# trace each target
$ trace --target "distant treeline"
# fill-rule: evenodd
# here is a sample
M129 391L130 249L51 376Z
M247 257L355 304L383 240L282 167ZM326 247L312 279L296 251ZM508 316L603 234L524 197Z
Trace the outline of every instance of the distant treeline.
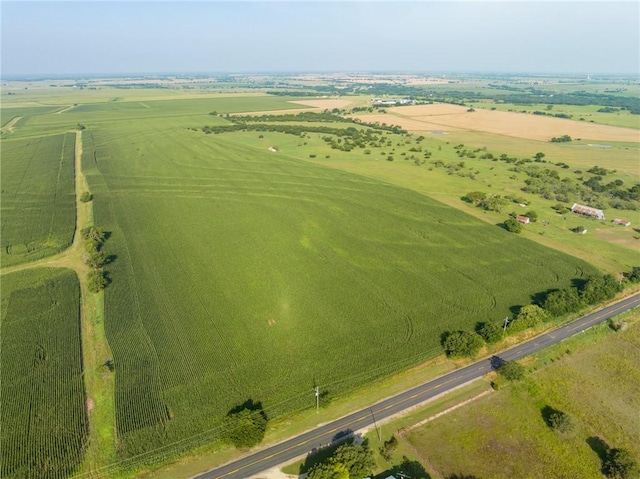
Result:
M252 122L270 122L274 121L285 122L328 122L355 123L354 119L342 117L327 110L323 112L302 112L295 114L268 114L257 116L246 116L234 115L233 117L227 118L235 122L249 123Z
M447 103L462 104L466 101L489 99L506 103L521 104L558 104L582 106L587 105L596 105L627 110L634 114L640 114L640 98L632 96L622 96L581 91L569 92L558 92L551 89L546 90L530 87L524 89L505 85L489 84L489 88L497 90L493 95L486 92L459 90L452 90L430 87L382 84L353 83L347 88L339 88L332 86L315 86L311 89L307 89L280 91L268 91L269 94L284 96L306 96L360 94L365 93L372 96L402 96L424 101L435 101Z

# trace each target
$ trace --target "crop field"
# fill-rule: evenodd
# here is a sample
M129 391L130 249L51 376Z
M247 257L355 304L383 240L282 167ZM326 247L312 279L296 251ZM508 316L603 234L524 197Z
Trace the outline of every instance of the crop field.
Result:
M3 140L2 146L1 205L1 220L0 259L4 267L30 260L37 259L60 251L72 243L75 225L74 153L75 143L75 133L25 139Z
M76 275L71 271L56 269L43 269L13 273L2 277L1 363L2 401L0 405L0 422L2 433L0 437L0 475L7 479L37 478L56 479L70 476L80 466L87 438L79 317L80 290Z
M548 141L553 137L565 135L580 139L636 142L640 141L640 133L639 129L609 126L558 118L501 111L492 111L480 109L469 112L467 107L445 104L436 104L390 108L388 114L362 115L363 120L373 122L377 121L389 124L397 124L412 131L421 131L459 129L482 131L496 134L544 141Z
M549 363L524 380L476 401L414 430L407 436L410 442L439 473L446 477L452 474L472 474L485 478L521 477L546 479L550 477L596 479L602 478L602 447L623 448L640 458L640 418L638 414L640 381L637 365L640 360L640 325L636 323L623 332L611 333L606 323L579 340L589 344L588 348L576 344L576 338L545 353ZM557 432L545 423L545 411L550 409L567 413L575 426L569 435Z
M106 331L117 367L116 384L117 423L123 456L130 456L203 433L193 441L212 441L225 412L250 398L263 403L270 418L313 405L312 385L319 384L331 397L440 353L440 335L449 329L472 328L479 321L505 317L513 306L530 303L530 295L596 272L589 264L539 246L409 190L313 164L267 148L275 143L284 150L302 139L280 133L231 133L208 135L185 128L158 129L154 123L139 123L135 132L115 126L84 132L84 171L95 197L95 220L111 233L108 246L117 258L109 268L114 281L105 292ZM308 133L308 142L321 142L321 133ZM262 144L245 144L249 134Z

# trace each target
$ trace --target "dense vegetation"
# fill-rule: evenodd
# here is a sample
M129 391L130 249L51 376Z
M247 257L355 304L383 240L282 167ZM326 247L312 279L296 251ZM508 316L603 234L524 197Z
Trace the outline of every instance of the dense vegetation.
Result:
M2 401L0 405L0 475L6 479L31 478L54 479L68 477L77 469L82 459L87 439L80 330L79 325L79 284L74 273L62 270L34 270L2 276L1 364Z

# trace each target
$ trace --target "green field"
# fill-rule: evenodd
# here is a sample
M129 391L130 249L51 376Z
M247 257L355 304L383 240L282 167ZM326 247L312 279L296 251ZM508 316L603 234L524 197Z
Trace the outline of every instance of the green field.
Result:
M79 318L80 294L78 280L73 272L57 269L41 269L10 274L2 277L1 363L2 402L0 408L1 429L0 474L3 478L68 478L80 465L87 439Z
M0 260L3 266L7 266L44 257L60 251L70 245L73 238L75 223L74 151L75 145L75 132L57 135L16 140L2 140L1 208L1 241Z
M557 145L470 131L423 138L343 122L295 122L274 118L260 125L335 129L332 133L256 131L204 134L202 127L230 126L239 121L225 114L299 108L287 96L187 94L180 91L102 89L67 93L53 88L39 94L31 91L11 98L12 115L45 104L56 112L25 115L2 140L2 266L50 255L70 244L74 229L73 133L64 133L83 124L83 171L93 195L93 222L107 232L108 275L111 280L104 297L104 325L114 363L117 445L122 475L163 461L199 446L217 444L226 412L249 399L261 402L271 420L314 407L313 385L321 386L324 404L442 353L441 334L456 329L472 330L479 322L504 319L539 293L604 270L619 273L637 264L637 240L633 228L616 228L607 222L589 222L590 235L576 235L567 231L585 220L556 214L551 208L557 201L521 191L526 175L506 162L458 156L457 144L487 152L530 157L538 151L546 152L546 166L576 182L593 165L617 169L605 179L622 181L626 189L639 180L635 167L638 144L617 144L602 150L579 144ZM524 197L541 218L519 237L498 227L511 211L526 212L513 200L501 213L480 211L459 199L473 190ZM639 211L615 211L636 225ZM346 130L371 133L363 143Z
M111 233L108 247L118 257L110 268L114 282L106 291L106 331L117 364L116 389L117 421L124 455L136 454L214 428L228 410L249 398L262 402L271 418L312 405L307 391L316 381L332 396L440 353L440 335L449 329L472 328L477 322L505 317L513 306L529 303L532 294L596 272L588 264L547 249L408 190L320 166L243 143L248 133L209 135L183 128L159 129L139 123L136 133L116 128L91 129L83 135L85 156L84 170L95 198L95 220ZM296 137L268 132L261 141L268 141ZM201 439L215 439L215 430Z
M623 333L612 333L605 323L582 339L574 339L543 354L549 364L519 383L478 400L412 431L406 438L441 475L472 474L484 478L521 477L532 478L602 478L601 446L628 449L636 457L640 457L640 418L638 414L640 381L637 365L640 360L640 324L636 323ZM570 435L559 434L546 425L543 413L546 407L565 412L574 420L576 430Z

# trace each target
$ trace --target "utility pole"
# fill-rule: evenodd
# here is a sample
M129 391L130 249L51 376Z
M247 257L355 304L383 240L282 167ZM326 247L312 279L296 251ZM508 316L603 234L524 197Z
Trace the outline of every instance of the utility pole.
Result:
M371 413L374 424L378 437L380 443L382 443L381 434L375 419L374 413L372 408L370 408Z
M505 333L507 325L508 325L509 321L509 317L506 317L504 321L503 331L503 335Z
M314 387L314 391L316 399L316 412L319 413L319 388L320 387L316 386Z

